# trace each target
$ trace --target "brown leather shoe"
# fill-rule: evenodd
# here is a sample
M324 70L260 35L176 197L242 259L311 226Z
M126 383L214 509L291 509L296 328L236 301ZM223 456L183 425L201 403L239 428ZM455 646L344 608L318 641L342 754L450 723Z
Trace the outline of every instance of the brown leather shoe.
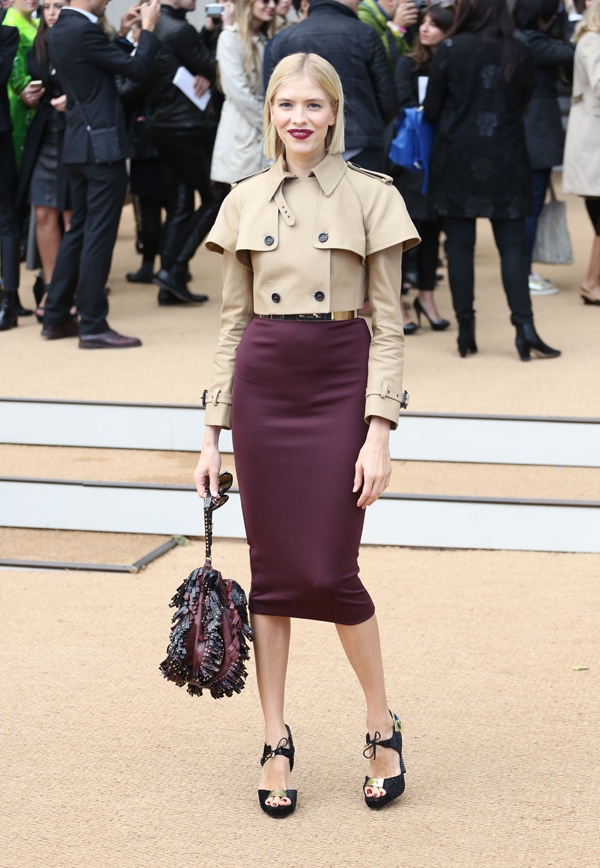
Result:
M48 325L43 327L41 333L42 337L51 340L78 336L78 323L74 320L70 320L55 326Z
M79 342L79 348L85 349L102 348L111 349L138 347L142 345L141 340L137 338L124 336L111 329L102 333L91 335L80 335Z

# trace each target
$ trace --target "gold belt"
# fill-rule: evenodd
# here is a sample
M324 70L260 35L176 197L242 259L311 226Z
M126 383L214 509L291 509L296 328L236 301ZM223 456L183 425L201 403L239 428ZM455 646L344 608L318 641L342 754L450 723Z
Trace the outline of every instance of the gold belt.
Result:
M290 314L276 314L258 315L259 318L276 320L312 322L323 321L338 321L351 320L357 317L357 310L350 311L341 311L322 313Z

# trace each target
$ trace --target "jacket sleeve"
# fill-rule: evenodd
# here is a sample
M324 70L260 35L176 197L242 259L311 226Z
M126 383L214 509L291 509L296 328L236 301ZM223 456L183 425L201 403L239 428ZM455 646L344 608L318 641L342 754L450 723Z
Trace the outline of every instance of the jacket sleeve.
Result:
M404 339L400 301L403 243L367 256L368 290L372 313L372 327L373 335L370 346L365 411L365 420L368 424L374 415L390 420L392 431L397 427L402 397L402 383L404 356Z
M447 68L449 60L449 52L451 45L451 40L447 40L440 44L431 61L429 72L429 77L426 96L423 106L425 115L429 120L435 121L440 115L447 96Z
M206 409L205 424L230 429L233 397L233 377L237 350L246 327L254 315L253 296L253 272L240 264L233 254L224 249L223 254L223 296L218 344L214 357L211 384L205 399Z
M0 84L4 84L8 82L12 71L14 59L18 48L19 40L19 33L17 29L11 26L3 25L0 28Z
M384 125L386 125L394 119L397 114L398 108L392 74L385 50L377 33L373 28L365 24L364 29L365 42L370 46L370 57L369 70L376 100Z
M151 76L154 58L160 46L158 38L152 33L148 31L142 31L136 54L132 56L126 53L114 42L110 42L104 33L96 26L86 27L83 33L83 41L87 57L92 65L114 74L118 74L137 82L142 82Z
M207 46L205 38L194 29L193 25L185 24L176 33L173 45L174 50L186 68L194 75L200 75L214 83L216 68L216 60Z
M585 35L578 44L577 50L580 55L589 80L590 88L596 100L600 98L600 35L590 33ZM573 97L580 96L573 91Z
M206 409L205 424L231 429L231 419L233 395L233 378L237 349L246 327L254 315L253 290L254 275L249 263L245 266L239 262L234 253L238 234L240 214L237 194L235 190L224 201L206 244L209 250L223 254L223 282L220 332L213 363L211 382L205 399Z
M560 42L556 40L550 39L544 34L536 31L529 34L527 42L528 47L535 66L542 66L560 68L564 69L568 73L572 70L574 58L575 46L571 43Z
M401 57L397 64L395 71L395 80L396 92L400 113L406 108L418 106L418 93L415 89L415 78L414 61L408 57Z
M240 113L251 126L257 129L262 130L262 116L265 99L252 92L248 79L244 71L240 38L235 31L223 30L219 38L217 49L218 66L222 89L226 99L231 101Z

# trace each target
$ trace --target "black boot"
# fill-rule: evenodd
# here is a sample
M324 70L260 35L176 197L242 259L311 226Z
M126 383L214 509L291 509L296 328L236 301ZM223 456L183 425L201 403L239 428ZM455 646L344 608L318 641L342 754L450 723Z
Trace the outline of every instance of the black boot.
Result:
M461 316L458 321L459 326L458 345L459 353L462 358L466 357L469 352L473 354L477 352L477 346L475 340L475 315L473 311L470 315Z
M0 331L8 330L18 325L17 303L15 291L0 290Z
M126 281L133 283L153 284L154 273L153 272L153 262L151 261L143 260L142 264L139 270L135 272L130 272L126 274Z
M532 352L541 358L555 358L561 355L560 351L552 348L545 344L538 335L535 330L533 319L520 324L516 324L516 338L515 342L521 361L530 361L530 353Z
M17 316L28 316L33 314L33 309L28 309L23 307L19 299L18 290L15 290L15 294L17 309Z

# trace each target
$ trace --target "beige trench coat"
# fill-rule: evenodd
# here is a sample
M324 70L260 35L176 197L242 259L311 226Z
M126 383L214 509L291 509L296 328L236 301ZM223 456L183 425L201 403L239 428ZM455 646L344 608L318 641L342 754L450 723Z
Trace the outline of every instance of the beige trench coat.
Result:
M239 179L256 172L268 164L263 152L263 134L262 130L264 99L264 91L262 75L262 59L264 52L264 38L261 33L253 37L260 57L260 68L256 73L254 82L250 82L243 68L242 46L236 25L222 29L217 45L217 58L220 80L225 99L217 132L211 167L211 180L229 184Z
M576 47L574 66L573 102L570 112L566 139L563 169L563 192L576 194L589 197L600 197L600 34L587 32L579 40Z
M223 298L220 336L214 362L212 381L206 397L206 424L230 428L231 422L232 386L236 351L247 324L257 314L295 314L358 310L368 295L371 304L373 335L370 348L365 414L367 423L372 415L385 417L396 428L401 402L404 341L400 304L402 252L420 241L402 198L387 176L356 169L339 155L326 157L313 171L317 182L308 185L288 173L281 157L267 170L236 185L226 199L206 242L207 249L223 254ZM293 190L297 213L293 213L285 195L288 184L298 184Z

